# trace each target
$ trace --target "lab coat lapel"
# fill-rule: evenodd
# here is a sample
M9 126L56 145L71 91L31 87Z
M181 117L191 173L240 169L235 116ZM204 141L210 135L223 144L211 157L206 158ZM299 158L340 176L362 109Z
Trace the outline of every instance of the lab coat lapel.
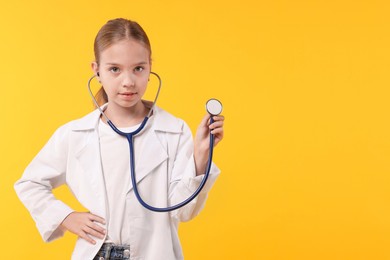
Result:
M75 156L80 165L83 172L80 174L83 176L78 176L78 178L83 180L83 191L79 191L82 193L85 193L80 200L84 205L93 205L97 208L89 208L90 211L100 215L104 216L105 206L105 193L103 192L105 189L104 180L100 160L100 150L98 138L98 133L95 131L87 131L85 132L74 132L75 139L79 139L79 141ZM81 138L77 138L78 136Z
M166 150L163 146L160 139L159 139L155 130L151 129L146 129L138 135L133 138L134 142L135 171L136 179L137 184L145 178L148 174L152 173L155 168L168 159L168 155ZM129 187L129 193L133 188L131 183Z
M135 168L136 182L137 184L143 180L147 175L153 173L155 169L167 160L168 160L168 140L162 137L164 133L179 134L182 132L182 122L158 107L154 107L153 111L153 115L149 120L144 130L134 137L135 155ZM132 184L130 184L129 193L133 188Z
M74 155L82 171L79 176L77 176L79 182L83 185L79 192L82 196L78 198L83 205L93 205L97 208L88 210L104 215L105 205L104 189L105 191L104 182L100 160L100 150L98 133L96 129L100 115L100 111L96 110L95 111L76 121L74 123L72 127L72 133L71 144L73 147ZM95 196L91 196L92 193Z

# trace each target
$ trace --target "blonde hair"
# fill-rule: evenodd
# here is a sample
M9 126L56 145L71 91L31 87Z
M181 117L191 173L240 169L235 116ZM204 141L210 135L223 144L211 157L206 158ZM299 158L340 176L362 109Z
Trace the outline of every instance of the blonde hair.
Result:
M95 38L94 45L94 50L95 60L99 67L100 59L100 55L102 51L109 47L113 44L123 40L134 40L144 45L144 46L149 52L151 58L151 47L150 42L147 35L141 26L137 22L122 18L118 18L116 19L110 20L100 29ZM99 106L103 105L104 103L108 102L107 95L102 86L95 96Z

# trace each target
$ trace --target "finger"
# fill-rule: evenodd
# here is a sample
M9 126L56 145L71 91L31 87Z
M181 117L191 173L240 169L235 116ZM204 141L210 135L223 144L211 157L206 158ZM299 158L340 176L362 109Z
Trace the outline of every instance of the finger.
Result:
M210 134L219 135L223 135L224 130L222 129L224 128L216 128L210 131L212 133Z
M92 229L104 235L105 235L105 229L98 225L92 222L87 225L87 226Z
M92 244L96 244L96 241L91 238L83 231L81 231L79 235L79 237L83 239Z
M105 221L105 219L96 215L89 213L89 219L96 222L100 223L104 225L106 224Z
M216 121L224 121L225 119L226 118L222 115L217 115L219 116L213 116L213 120Z
M210 116L210 119L208 123L209 123L211 122L211 118L212 118L212 123L211 125L214 123L219 122L223 122L224 120L224 116L213 116L211 117Z
M101 233L89 227L85 227L84 230L84 232L95 237L102 239L104 238L104 234Z
M223 124L224 125L223 121L216 121L210 125L209 126L210 129L218 128L222 128Z
M202 119L200 125L202 126L206 126L208 123L210 118L209 114L206 114Z

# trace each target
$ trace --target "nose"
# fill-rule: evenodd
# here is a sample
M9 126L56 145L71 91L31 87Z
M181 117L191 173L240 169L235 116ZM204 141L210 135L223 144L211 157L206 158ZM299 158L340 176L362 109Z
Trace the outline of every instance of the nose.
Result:
M126 73L123 73L124 77L122 81L122 86L126 88L130 87L134 87L135 85L135 76L130 72Z

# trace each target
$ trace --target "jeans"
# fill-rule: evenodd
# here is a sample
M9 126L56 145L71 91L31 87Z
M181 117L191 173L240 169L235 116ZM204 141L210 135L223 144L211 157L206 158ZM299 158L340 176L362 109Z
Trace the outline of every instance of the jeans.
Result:
M94 258L93 260L119 260L130 259L130 246L126 245L117 245L110 243L104 243L97 254Z

